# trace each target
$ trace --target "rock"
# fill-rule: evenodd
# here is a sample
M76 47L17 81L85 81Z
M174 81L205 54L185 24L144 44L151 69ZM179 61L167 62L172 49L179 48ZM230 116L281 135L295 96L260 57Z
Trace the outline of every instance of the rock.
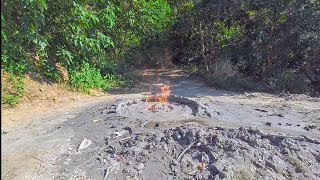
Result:
M145 169L145 164L141 163L138 164L133 167L139 171L143 171L141 170Z
M160 143L162 139L164 136L164 134L162 133L155 133L157 134L153 134L152 140L156 143Z
M184 136L185 134L185 130L181 129L183 128L177 127L176 130L177 131L179 132L181 136Z
M109 163L111 166L115 166L119 164L119 162L117 160L113 159L112 158L109 162Z
M284 148L281 152L283 155L287 155L290 154L290 150L288 148Z
M131 127L125 127L124 130L128 131L131 136L133 132L133 131Z
M169 152L169 149L167 144L164 144L163 143L162 148L165 152Z
M218 126L217 125L216 130L225 130L225 128L220 126Z
M288 139L284 139L282 142L282 143L284 146L289 148L293 146L295 144Z
M178 131L174 131L173 136L173 137L175 140L179 140L181 137L181 135Z
M261 132L259 128L255 127L249 127L248 132L251 134L256 134Z
M132 154L133 155L137 155L142 153L143 151L143 149L139 147L134 146L126 149L126 153Z
M78 153L81 149L82 150L86 148L91 145L92 141L88 139L84 138L78 147Z
M269 122L265 123L265 125L269 126L273 125Z
M134 168L129 167L127 168L125 168L122 172L125 178L125 179L132 178L136 178L137 174L136 170L132 169Z
M178 166L178 161L175 159L172 160L172 165L176 166L177 164Z
M176 176L180 175L179 174L179 171L176 169L173 170L173 175Z
M191 130L187 132L185 136L188 141L189 144L195 141L196 141L197 137L196 136L197 132L193 129L191 129Z
M307 126L303 128L307 131L310 131L311 129Z
M264 169L265 167L265 165L261 162L257 161L253 161L253 163L257 168Z
M116 148L113 146L111 145L107 147L106 152L113 154L117 153L116 152Z
M279 173L283 173L286 168L286 164L285 163L282 159L277 156L271 156L270 158L265 161L265 165L269 167L275 171L275 172Z
M199 141L204 141L205 137L204 135L206 134L201 128L198 132L197 130L196 137Z
M137 142L136 146L137 144L137 147L144 149L150 149L150 144L148 142L144 141L140 142Z
M307 131L309 131L314 129L318 126L310 125L303 128Z
M162 145L158 144L153 146L155 147L154 148L157 150L161 150L162 149Z

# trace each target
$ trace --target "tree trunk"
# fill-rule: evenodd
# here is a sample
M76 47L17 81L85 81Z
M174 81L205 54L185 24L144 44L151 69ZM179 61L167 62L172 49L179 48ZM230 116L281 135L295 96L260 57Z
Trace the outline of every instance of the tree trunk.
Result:
M209 72L209 68L207 60L205 56L205 48L204 41L204 37L202 29L202 25L200 21L199 25L200 37L200 44L201 50L200 50L202 61L203 59L203 63L207 71Z

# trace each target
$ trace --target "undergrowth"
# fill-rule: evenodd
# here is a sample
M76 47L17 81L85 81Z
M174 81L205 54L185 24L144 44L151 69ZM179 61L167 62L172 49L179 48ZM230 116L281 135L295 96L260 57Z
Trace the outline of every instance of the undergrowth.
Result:
M106 91L110 88L107 77L103 77L100 72L100 70L94 67L91 67L88 63L84 63L83 66L70 72L70 85L74 90L89 93L91 89L94 89L101 88Z
M100 72L100 70L94 67L89 65L88 63L84 63L80 68L75 69L70 72L70 85L72 89L78 91L88 93L90 93L90 90L95 89L101 89L105 91L109 90L111 88L118 88L128 86L132 86L139 80L138 76L132 73L112 74L109 73L104 75Z
M229 90L253 90L257 89L257 84L254 83L254 81L247 77L245 77L228 61L217 61L211 68L210 72L206 76L205 74L206 80L210 85L211 85L218 88Z
M291 71L284 71L276 74L272 77L267 79L265 83L265 89L270 92L274 92L279 93L285 91L285 92L296 93L303 93L307 94L311 93L311 83L308 79L308 78L300 74L295 73Z
M20 101L23 96L24 96L26 91L25 86L24 78L20 76L17 76L11 73L8 73L3 71L2 73L1 71L1 104L8 105L6 106L12 107L16 106Z

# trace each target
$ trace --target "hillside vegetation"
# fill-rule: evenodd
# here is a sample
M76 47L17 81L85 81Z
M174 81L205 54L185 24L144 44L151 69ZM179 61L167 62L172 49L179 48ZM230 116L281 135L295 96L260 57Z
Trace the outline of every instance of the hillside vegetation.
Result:
M177 1L169 0L30 0L3 0L1 4L1 81L2 85L1 92L2 96L1 103L13 106L17 104L25 92L24 78L26 74L32 73L58 83L65 83L74 90L89 93L91 89L100 89L107 90L111 88L135 84L137 77L132 70L145 64L154 66L159 65L168 66L172 62L180 66L185 66L192 72L203 75L208 82L216 87L234 89L264 90L274 92L288 91L294 93L304 93L315 94L320 88L320 0L305 1L299 0L279 0L267 2L260 0L249 1L245 0L205 0L201 1L181 0Z

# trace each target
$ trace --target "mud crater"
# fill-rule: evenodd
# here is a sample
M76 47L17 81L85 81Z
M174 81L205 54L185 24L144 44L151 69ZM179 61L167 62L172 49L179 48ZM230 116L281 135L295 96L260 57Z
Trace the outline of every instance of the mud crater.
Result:
M202 118L211 117L211 114L207 108L201 104L196 101L180 96L175 96L171 95L168 97L169 103L163 104L151 100L151 101L146 102L146 98L135 99L131 100L124 101L120 101L112 106L115 107L114 111L119 115L132 118L139 119L152 119L161 120L176 119L188 117L200 117ZM149 109L153 106L153 110Z

